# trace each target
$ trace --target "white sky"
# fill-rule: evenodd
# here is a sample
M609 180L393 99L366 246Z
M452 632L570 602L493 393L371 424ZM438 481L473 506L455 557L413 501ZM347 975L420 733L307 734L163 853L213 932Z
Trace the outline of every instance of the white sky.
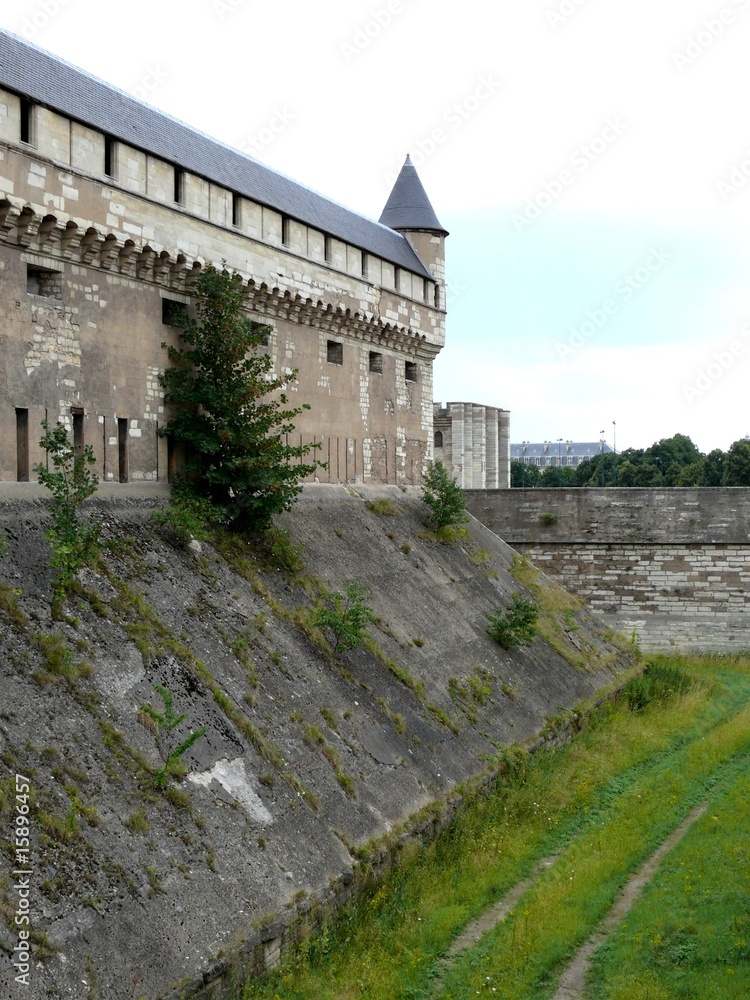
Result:
M6 0L0 11L0 26L7 28L362 213L377 218L406 153L410 151L439 218L451 234L447 244L449 284L448 344L436 363L435 399L475 401L510 409L512 440L595 440L617 420L617 448L642 447L677 432L689 434L703 451L723 447L750 432L746 387L750 371L750 318L750 119L745 110L750 87L750 0L359 0L127 0Z

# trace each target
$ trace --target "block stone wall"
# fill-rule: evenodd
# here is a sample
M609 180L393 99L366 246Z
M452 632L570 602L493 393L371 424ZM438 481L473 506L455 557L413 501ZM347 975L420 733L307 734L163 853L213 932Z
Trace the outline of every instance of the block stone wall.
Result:
M628 635L636 634L643 649L730 652L750 649L750 488L694 489L548 489L489 491L467 491L468 509L508 543L585 602L609 624Z

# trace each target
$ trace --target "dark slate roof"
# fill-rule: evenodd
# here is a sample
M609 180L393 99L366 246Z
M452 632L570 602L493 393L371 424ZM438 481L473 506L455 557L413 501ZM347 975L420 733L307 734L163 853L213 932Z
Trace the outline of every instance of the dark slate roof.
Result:
M558 454L558 442L554 441L535 443L529 442L518 444L511 444L511 459L543 457L553 457L556 461ZM588 442L580 443L563 441L560 445L560 455L564 457L573 455L582 459L594 457L602 452L611 454L614 449L605 442Z
M0 85L81 123L223 186L228 189L429 279L434 280L405 237L386 226L358 214L273 170L247 155L210 137L134 98L76 67L9 32L0 31Z
M383 224L395 230L424 230L437 232L447 236L448 232L440 224L409 155L407 155L405 162L395 183L379 221Z

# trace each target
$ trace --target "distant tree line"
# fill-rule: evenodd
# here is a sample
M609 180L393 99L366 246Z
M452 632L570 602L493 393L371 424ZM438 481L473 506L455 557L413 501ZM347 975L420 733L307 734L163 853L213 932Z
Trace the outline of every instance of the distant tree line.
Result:
M677 433L672 438L662 439L646 449L627 449L618 454L604 453L583 461L576 467L567 467L526 465L515 459L511 465L511 487L613 487L683 487L750 486L750 439L742 439L734 442L726 453L717 448L707 454L701 453L689 437Z

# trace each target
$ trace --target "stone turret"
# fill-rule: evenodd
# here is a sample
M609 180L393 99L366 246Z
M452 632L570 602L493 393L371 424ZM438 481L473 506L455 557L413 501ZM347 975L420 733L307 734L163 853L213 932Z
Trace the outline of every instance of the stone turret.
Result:
M439 221L409 155L408 154L380 218L380 223L405 235L417 254L436 280L435 305L445 309L445 239L449 234Z

